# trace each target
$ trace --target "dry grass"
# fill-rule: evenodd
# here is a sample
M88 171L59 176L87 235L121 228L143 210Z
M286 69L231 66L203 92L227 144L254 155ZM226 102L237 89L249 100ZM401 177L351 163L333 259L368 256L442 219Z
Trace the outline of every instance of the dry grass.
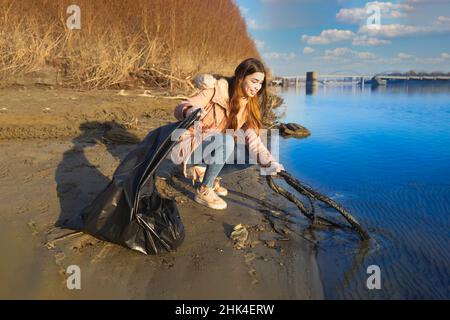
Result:
M188 89L186 79L200 72L231 74L237 64L248 56L260 57L253 42L247 32L245 23L236 4L231 0L80 0L73 1L56 0L0 0L0 77L3 82L8 82L15 77L51 66L57 69L64 85L79 88L112 88L142 85L167 89ZM68 30L66 26L67 15L66 10L70 4L77 4L81 9L81 30Z

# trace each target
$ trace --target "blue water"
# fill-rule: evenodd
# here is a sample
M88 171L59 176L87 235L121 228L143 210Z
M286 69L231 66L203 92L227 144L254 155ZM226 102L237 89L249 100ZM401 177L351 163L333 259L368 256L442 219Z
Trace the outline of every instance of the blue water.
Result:
M386 299L450 299L450 84L439 87L420 85L416 86L389 86L380 90L352 87L320 87L314 95L306 95L302 89L283 90L281 94L286 104L277 109L282 122L296 122L308 128L312 134L306 139L280 139L280 159L286 169L302 181L343 204L370 232L372 239L367 245L361 245L357 236L348 230L318 230L313 232L313 236L318 245L317 255L327 298ZM381 289L368 289L366 283L368 277L367 268L370 264L380 266Z

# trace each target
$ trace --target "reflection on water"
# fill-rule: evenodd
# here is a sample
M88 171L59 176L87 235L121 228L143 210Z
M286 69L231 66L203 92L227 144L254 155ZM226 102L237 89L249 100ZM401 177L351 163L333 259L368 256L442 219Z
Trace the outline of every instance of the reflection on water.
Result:
M372 240L366 244L361 244L357 235L347 230L331 229L314 230L314 237L318 242L318 256L326 294L328 298L398 299L449 298L450 260L450 142L450 85L439 81L421 82L410 81L397 83L371 90L370 86L362 87L318 87L316 94L306 94L305 88L292 88L281 93L286 103L278 110L283 116L282 122L296 122L308 128L312 134L309 138L301 140L293 139L283 140L280 144L281 161L287 170L303 181L344 205L371 232ZM366 285L368 274L367 269L372 264L381 268L381 290L369 290Z

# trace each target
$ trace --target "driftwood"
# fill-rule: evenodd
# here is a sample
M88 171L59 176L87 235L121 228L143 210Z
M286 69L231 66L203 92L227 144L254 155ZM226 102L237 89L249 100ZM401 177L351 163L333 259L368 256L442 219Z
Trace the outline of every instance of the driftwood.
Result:
M139 96L153 98L165 99L172 100L186 100L190 98L188 97L183 95L173 96L154 95L148 93L148 89L146 93L145 91L144 93L139 95Z
M280 131L281 135L285 137L287 136L291 136L300 138L310 136L310 131L306 128L300 125L293 123L289 123L283 124L285 123L281 123L277 125L277 127Z
M304 215L311 220L315 220L314 211L314 207L310 205L310 209L307 209L303 203L291 193L283 188L275 184L273 180L269 175L267 181L267 182L270 187L276 192L280 194L295 204Z
M362 240L368 240L370 237L366 230L361 225L348 211L335 201L309 187L305 186L301 182L294 178L286 171L281 171L279 174L288 184L301 194L309 199L310 205L309 211L302 202L292 194L274 183L272 176L268 175L266 178L268 185L276 192L295 204L299 208L302 213L314 223L318 222L321 223L330 223L331 221L323 217L320 217L314 214L314 201L319 201L325 204L339 212L351 226L351 227L357 231Z

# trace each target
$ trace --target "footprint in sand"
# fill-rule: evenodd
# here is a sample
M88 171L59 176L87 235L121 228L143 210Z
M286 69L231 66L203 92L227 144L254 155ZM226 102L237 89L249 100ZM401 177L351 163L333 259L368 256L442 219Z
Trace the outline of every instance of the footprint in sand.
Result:
M2 165L0 165L0 178L4 178L8 176L9 176L10 172L10 171L6 166Z
M36 222L32 220L30 220L27 224L28 226L31 230L33 236L39 234L39 232Z
M36 171L36 175L37 174L39 178L45 178L49 176L53 175L53 171L52 173L53 168L51 167L47 168L44 168Z
M99 253L98 253L91 259L91 263L97 263L104 259L105 258L111 253L114 248L113 244L105 243Z
M43 203L39 205L39 210L40 214L44 214L44 213L48 212L49 206L49 204L47 203Z
M258 278L257 277L257 273L255 269L254 268L250 268L248 271L249 276L250 274L251 280L251 284L254 285L258 284L259 282Z
M30 209L27 207L19 206L21 207L17 207L16 215L17 214L22 214L28 211Z

